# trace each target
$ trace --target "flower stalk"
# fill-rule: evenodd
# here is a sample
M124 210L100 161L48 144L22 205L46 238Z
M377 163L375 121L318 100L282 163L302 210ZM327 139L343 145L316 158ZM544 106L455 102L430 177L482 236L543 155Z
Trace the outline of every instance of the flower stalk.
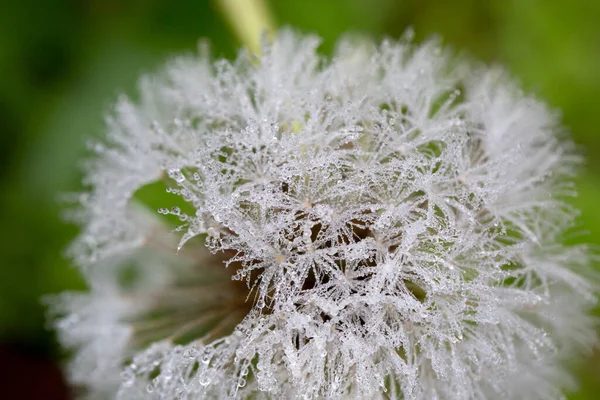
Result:
M216 4L240 41L249 51L257 55L261 54L261 39L265 34L268 38L275 33L275 24L274 19L265 0L216 0Z

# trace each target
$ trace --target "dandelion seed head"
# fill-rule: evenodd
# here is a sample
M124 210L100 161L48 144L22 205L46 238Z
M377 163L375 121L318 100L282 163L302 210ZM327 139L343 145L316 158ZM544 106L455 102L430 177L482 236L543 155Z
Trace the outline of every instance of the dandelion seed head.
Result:
M249 398L257 393L268 398L360 398L431 399L512 398L555 399L572 383L560 361L578 349L589 347L595 339L593 319L586 314L595 301L595 286L585 275L590 256L584 246L562 246L562 235L573 226L577 213L563 199L574 192L570 183L579 159L558 124L557 116L540 102L523 94L501 70L476 67L442 49L436 40L415 46L408 38L376 45L354 38L341 41L331 60L317 55L318 38L283 30L257 61L242 51L233 63L204 55L174 59L159 74L141 79L139 103L121 97L107 121L107 136L88 165L85 183L89 186L75 215L83 231L70 250L90 284L90 293L59 297L54 307L65 316L56 323L63 344L79 349L71 365L72 379L91 388L112 388L119 398ZM136 200L139 190L161 184L174 200L151 216ZM135 264L137 274L125 282L121 275Z

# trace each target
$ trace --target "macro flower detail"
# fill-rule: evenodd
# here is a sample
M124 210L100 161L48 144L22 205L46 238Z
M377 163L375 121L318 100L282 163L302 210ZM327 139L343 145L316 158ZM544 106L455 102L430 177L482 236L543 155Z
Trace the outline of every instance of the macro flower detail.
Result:
M73 216L83 227L70 252L89 284L89 293L65 293L53 301L59 338L65 346L77 350L70 365L72 382L86 387L86 397L116 396L123 399L277 398L436 399L555 399L574 384L563 367L565 359L595 343L595 322L587 313L596 301L587 247L562 244L578 213L563 200L574 193L571 181L579 159L552 111L536 100L523 94L501 70L482 67L453 56L434 40L417 46L408 37L375 45L356 39L342 40L330 60L316 54L320 39L284 29L257 57L242 51L235 61L212 60L205 54L174 59L159 74L141 79L139 103L121 97L107 121L107 139L92 146L96 156L85 166L88 191L78 196L79 207Z

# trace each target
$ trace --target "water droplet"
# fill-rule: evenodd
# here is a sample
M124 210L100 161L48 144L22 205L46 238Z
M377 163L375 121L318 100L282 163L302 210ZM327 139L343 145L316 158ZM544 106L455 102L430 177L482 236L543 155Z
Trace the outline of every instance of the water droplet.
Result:
M134 383L135 377L135 376L129 369L122 371L120 375L123 381L123 385L126 386L130 386Z
M265 302L263 298L260 298L257 302L256 306L260 309L264 308L265 306Z
M203 386L208 386L210 383L210 378L204 375L201 375L199 379L199 383Z
M215 238L215 239L219 239L220 237L220 232L216 229L212 227L210 227L209 229L208 227L207 233L209 236Z
M198 354L198 350L194 347L189 347L191 348L187 348L184 353L184 356L191 359L195 358Z
M186 189L182 189L180 192L185 201L191 201L193 196L191 192L190 191Z
M181 182L185 181L185 177L181 172L179 169L169 169L168 171L168 175L178 183L183 183Z

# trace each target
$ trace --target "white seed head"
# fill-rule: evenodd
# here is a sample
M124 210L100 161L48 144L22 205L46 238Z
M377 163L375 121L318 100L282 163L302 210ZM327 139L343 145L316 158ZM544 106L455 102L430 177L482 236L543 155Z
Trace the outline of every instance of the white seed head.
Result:
M589 256L586 247L561 245L563 234L572 227L577 213L563 199L572 193L571 178L579 160L557 124L557 117L538 101L521 93L502 71L486 69L452 57L434 40L418 46L405 40L374 45L355 40L343 40L330 61L317 55L318 39L283 30L258 60L242 52L234 62L212 61L205 55L179 58L167 64L161 74L141 79L139 103L120 98L108 120L108 135L87 167L88 192L82 195L76 217L83 229L70 251L91 286L89 293L58 298L55 307L65 315L56 324L63 344L79 349L71 364L72 380L87 387L90 398L109 391L123 399L225 398L556 399L572 382L562 365L565 358L593 344L595 325L588 312L595 300L596 287L587 271ZM140 190L164 185L173 203L165 204L154 217L138 207Z

